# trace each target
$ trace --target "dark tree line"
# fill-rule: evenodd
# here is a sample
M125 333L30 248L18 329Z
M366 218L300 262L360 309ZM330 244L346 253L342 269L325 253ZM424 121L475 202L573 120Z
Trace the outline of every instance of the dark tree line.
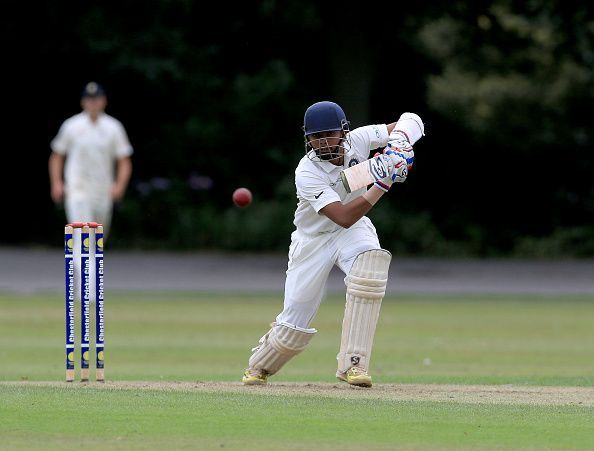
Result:
M125 201L115 211L111 245L183 249L286 250L295 202L292 172L303 152L302 119L306 106L321 99L335 100L345 108L353 126L394 121L402 111L415 111L425 119L427 136L417 144L417 164L408 181L371 212L385 247L403 255L467 255L594 256L594 158L591 121L594 96L594 17L587 3L552 1L434 2L414 5L395 14L372 2L363 13L359 4L289 0L207 5L194 1L159 0L141 4L130 1L44 2L36 20L28 29L3 18L14 69L8 86L20 86L29 96L15 95L10 104L16 131L28 137L9 142L8 166L25 165L30 192L5 188L6 208L12 217L38 217L20 234L4 232L5 242L59 245L63 211L51 205L47 173L49 142L64 118L79 111L78 98L82 85L93 78L106 86L109 97L108 112L124 122L135 150L133 178ZM237 210L229 199L237 186L250 187L256 200L248 210ZM29 29L35 37L33 46L22 39ZM8 173L11 188L20 183ZM35 233L40 227L53 232Z

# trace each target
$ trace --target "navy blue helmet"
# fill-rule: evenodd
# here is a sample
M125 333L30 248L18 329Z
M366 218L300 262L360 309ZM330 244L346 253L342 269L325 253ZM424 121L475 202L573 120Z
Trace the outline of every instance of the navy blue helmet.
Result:
M349 123L343 110L338 104L330 101L321 101L314 104L307 108L304 117L304 123L303 128L305 139L306 154L312 159L317 160L332 160L341 157L345 152L344 142L349 131ZM341 140L339 144L335 146L330 146L325 136L319 135L328 132L335 132L337 131L341 132Z
M349 123L343 110L338 104L328 101L322 101L313 104L306 110L304 118L304 124L303 128L305 136L317 133L329 131L338 131L349 132Z

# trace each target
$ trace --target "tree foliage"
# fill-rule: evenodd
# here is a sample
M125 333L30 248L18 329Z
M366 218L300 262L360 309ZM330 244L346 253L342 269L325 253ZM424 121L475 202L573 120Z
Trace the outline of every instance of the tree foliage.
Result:
M45 127L35 131L39 147L49 152L49 142L64 118L77 112L80 89L91 78L108 87L108 112L124 122L135 149L133 179L125 201L115 211L112 245L247 250L287 250L295 200L293 170L303 153L302 118L306 106L321 99L335 100L345 106L353 126L395 121L401 112L414 110L426 120L427 136L418 144L416 168L405 185L391 193L371 213L383 244L401 254L436 255L584 254L579 249L592 249L594 209L594 158L591 121L594 92L594 20L588 3L551 0L521 2L505 0L411 4L405 14L391 14L388 23L381 22L374 4L364 10L356 5L294 0L211 4L189 0L157 0L142 4L131 1L44 2L43 6L45 34L37 50L46 67L44 83L53 88L45 93ZM38 239L52 244L58 240L64 211L52 211L44 177L48 153L38 152L38 170L41 176L34 200L26 203L50 217L55 235ZM229 198L237 186L249 186L256 198L250 209L236 210Z
M594 159L591 120L594 95L594 22L588 4L575 5L551 0L539 2L498 1L469 6L464 2L455 3L450 12L423 22L417 35L419 43L435 65L433 73L427 76L427 103L450 125L449 144L455 147L458 160L451 168L463 172L455 182L463 184L453 191L461 195L467 190L472 190L475 209L465 203L462 222L472 221L468 213L482 214L477 218L501 249L510 249L520 235L546 236L556 229L591 222L594 211ZM592 241L591 231L584 231L583 239Z

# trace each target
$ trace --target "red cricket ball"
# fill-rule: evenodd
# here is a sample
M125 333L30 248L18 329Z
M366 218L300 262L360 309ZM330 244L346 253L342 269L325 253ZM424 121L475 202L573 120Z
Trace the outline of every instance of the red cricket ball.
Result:
M246 207L250 205L252 201L253 197L251 192L249 189L241 187L237 189L233 192L232 198L235 205L239 207Z

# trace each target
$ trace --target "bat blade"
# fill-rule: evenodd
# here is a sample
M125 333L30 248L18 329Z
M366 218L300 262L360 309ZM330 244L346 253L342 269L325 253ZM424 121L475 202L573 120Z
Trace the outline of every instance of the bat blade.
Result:
M351 193L369 185L387 176L388 171L382 158L376 155L376 157L369 159L343 170L340 174L342 182L347 192Z

